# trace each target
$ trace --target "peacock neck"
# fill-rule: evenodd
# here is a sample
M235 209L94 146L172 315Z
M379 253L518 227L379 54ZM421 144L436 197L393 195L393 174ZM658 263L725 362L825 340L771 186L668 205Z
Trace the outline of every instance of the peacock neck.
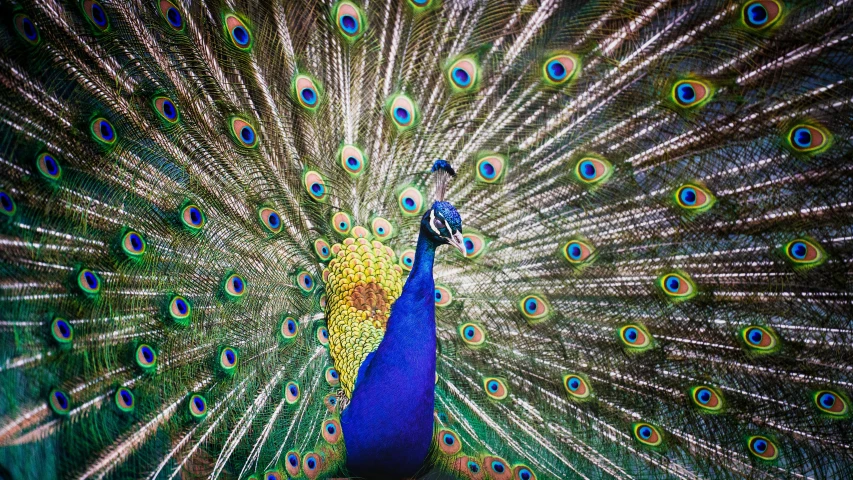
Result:
M393 305L384 337L377 349L363 362L350 404L341 417L347 452L347 466L353 475L369 478L402 478L412 476L420 469L428 454L433 435L434 391L436 360L436 344L433 267L436 245L422 229L417 246L414 265L399 297Z

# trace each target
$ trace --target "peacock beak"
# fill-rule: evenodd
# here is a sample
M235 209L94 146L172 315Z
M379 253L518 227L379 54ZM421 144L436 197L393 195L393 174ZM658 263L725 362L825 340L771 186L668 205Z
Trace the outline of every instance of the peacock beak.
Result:
M463 236L461 232L454 232L451 237L447 239L449 243L459 249L463 256L463 257L467 257L466 249L464 245L464 241Z

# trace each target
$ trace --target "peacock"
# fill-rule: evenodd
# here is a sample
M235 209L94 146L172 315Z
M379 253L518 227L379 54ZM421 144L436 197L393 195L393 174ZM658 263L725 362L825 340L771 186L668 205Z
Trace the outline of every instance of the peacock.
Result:
M518 480L555 479L850 479L853 467L853 0L0 0L0 478L312 480L325 478Z

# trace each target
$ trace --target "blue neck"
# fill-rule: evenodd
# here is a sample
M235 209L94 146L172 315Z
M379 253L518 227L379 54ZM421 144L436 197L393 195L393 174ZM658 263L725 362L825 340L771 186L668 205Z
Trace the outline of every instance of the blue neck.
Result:
M377 350L366 359L360 370L351 401L341 418L347 453L347 465L350 474L370 478L384 477L397 478L413 476L422 466L428 454L433 435L434 394L436 347L433 266L436 245L422 229L419 236L414 265L399 297L393 305L384 337Z

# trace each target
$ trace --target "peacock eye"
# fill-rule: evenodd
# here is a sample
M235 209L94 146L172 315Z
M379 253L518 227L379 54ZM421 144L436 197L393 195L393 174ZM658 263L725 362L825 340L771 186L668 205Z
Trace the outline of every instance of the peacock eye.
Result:
M390 99L389 106L389 114L393 122L399 131L403 131L412 127L417 123L418 117L418 111L413 100L403 94L397 94Z
M696 295L697 289L695 285L692 281L686 274L675 273L671 273L661 276L658 280L658 286L666 296L675 301L679 301L689 299Z
M331 444L336 444L340 438L341 432L341 428L338 420L334 419L330 419L323 422L323 425L321 430L324 440Z
M502 178L506 169L507 163L505 157L495 154L487 154L477 160L476 166L477 178L478 181L489 184L499 182Z
M170 98L163 96L158 96L153 99L153 106L158 115L168 123L172 124L178 121L179 117L178 111L174 103Z
M242 51L247 51L251 49L252 45L252 38L250 30L244 22L236 16L232 14L225 15L225 26L232 44L238 49Z
M124 387L119 387L116 391L114 398L115 404L121 411L126 412L132 412L135 407L135 399L133 393L128 389Z
M743 8L742 13L744 22L747 26L756 30L760 30L768 27L776 22L780 18L782 11L781 4L775 0L755 0L746 3Z
M793 127L789 132L787 137L788 143L793 150L800 153L805 153L814 154L826 149L829 146L831 137L830 133L821 127L810 125L801 124Z
M696 107L710 100L713 89L707 84L697 80L682 80L674 84L672 90L672 98L675 103L682 107L689 108Z
M803 238L790 241L784 248L785 253L789 260L795 264L801 266L815 266L824 262L826 258L822 248L816 243Z
M634 437L640 442L649 446L657 446L661 444L663 440L663 437L657 428L647 423L635 423L633 426Z
M303 183L307 192L313 200L322 202L326 200L327 192L325 181L321 175L317 172L309 169L303 176Z
M830 415L836 418L846 416L848 412L848 408L847 401L840 395L834 392L826 390L822 390L815 393L813 398L816 405L821 411Z
M705 385L691 388L690 391L690 397L694 404L703 411L713 413L721 411L724 404L721 394L715 389Z
M309 110L314 110L320 104L320 90L314 80L305 75L298 75L293 82L293 88L296 98L301 106Z
M356 5L348 1L342 1L335 6L335 11L336 25L345 38L350 41L357 39L364 31L364 25L362 13Z
M778 450L775 444L765 436L754 436L749 438L747 442L750 453L763 460L775 460L778 456Z
M84 13L88 21L100 32L106 31L109 27L109 19L105 11L100 3L94 0L83 0L81 3Z
M582 400L589 398L592 392L587 381L579 375L573 374L568 374L563 377L563 382L564 386L573 399Z
M196 420L200 420L204 419L207 415L207 400L201 395L197 394L193 394L190 399L188 408L191 416Z
M37 45L40 41L40 36L38 30L30 17L24 14L16 14L13 21L16 30L22 38L32 45Z
M473 58L465 57L454 62L447 70L447 76L453 89L459 92L469 91L475 87L477 83L479 75L479 69Z
M652 345L652 336L648 333L644 327L638 324L629 324L619 328L619 337L625 347L631 351L643 351L649 349Z
M552 85L562 85L569 81L575 75L578 64L577 60L573 56L566 54L558 54L547 59L543 66L543 72L545 80Z
M436 217L434 221L434 225L439 229L446 229L446 225L443 219L439 217Z
M573 265L576 266L583 264L589 261L595 250L589 243L579 240L571 240L564 245L563 250L564 257Z
M258 140L255 129L247 120L237 117L232 117L230 120L230 128L232 136L237 142L240 145L247 148L254 148L258 145Z
M591 157L587 157L581 159L576 165L574 171L577 179L586 184L600 184L605 182L612 173L612 167L610 163L603 159Z

